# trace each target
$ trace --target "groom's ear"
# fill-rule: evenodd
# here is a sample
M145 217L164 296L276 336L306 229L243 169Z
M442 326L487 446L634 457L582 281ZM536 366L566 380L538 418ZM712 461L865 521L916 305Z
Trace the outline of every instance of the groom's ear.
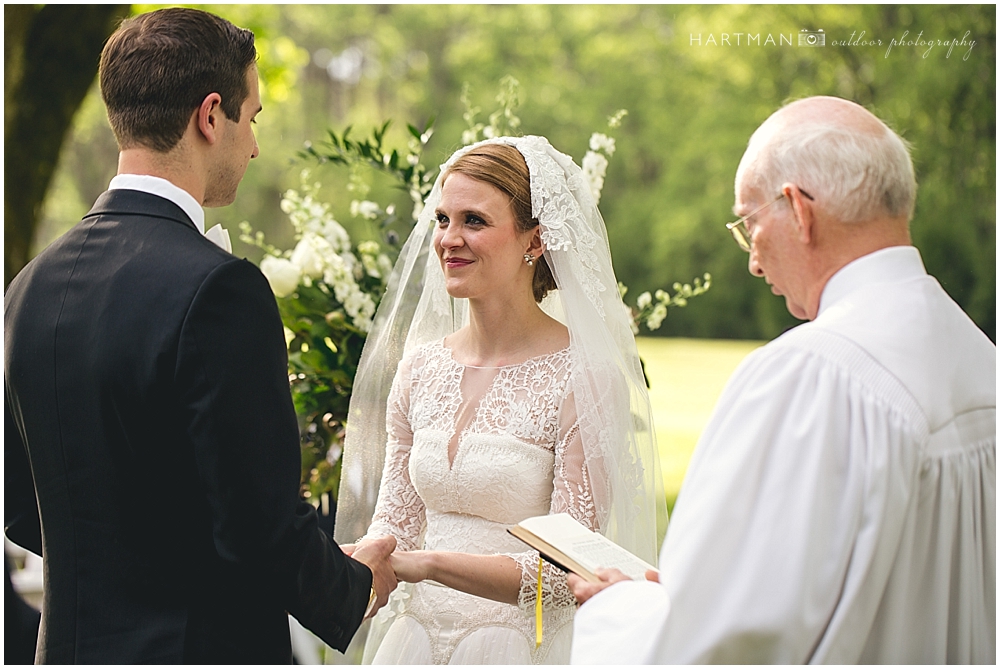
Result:
M199 134L210 144L214 144L218 141L219 135L219 127L225 117L224 113L221 108L221 96L217 93L213 92L206 96L195 112L195 120Z

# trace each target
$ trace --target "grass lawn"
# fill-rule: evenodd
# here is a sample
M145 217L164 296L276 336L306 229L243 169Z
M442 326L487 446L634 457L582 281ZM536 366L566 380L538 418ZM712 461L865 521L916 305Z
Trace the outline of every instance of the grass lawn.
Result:
M644 362L650 385L650 398L656 431L668 508L672 510L694 448L729 377L745 356L766 342L754 341L714 340L638 337L637 341L639 353Z

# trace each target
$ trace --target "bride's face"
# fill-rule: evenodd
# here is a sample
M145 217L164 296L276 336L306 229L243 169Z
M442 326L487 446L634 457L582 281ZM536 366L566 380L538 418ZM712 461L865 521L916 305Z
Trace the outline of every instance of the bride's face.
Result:
M452 173L447 177L442 189L442 197L436 212L437 222L434 239L434 246L441 263L449 295L458 298L471 298L500 295L508 291L524 291L531 295L532 267L527 265L523 257L529 246L532 232L518 231L509 196L493 186L460 173Z

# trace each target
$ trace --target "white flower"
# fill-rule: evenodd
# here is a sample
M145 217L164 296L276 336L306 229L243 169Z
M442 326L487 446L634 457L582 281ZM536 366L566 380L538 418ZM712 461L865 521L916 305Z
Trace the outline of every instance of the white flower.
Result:
M329 246L325 240L311 233L306 233L298 243L292 253L290 260L304 275L312 279L318 279L323 276L325 265L324 259L321 253L321 246Z
M584 172L600 176L603 180L608 164L607 158L600 154L589 150L584 157L582 168Z
M358 260L351 252L343 252L339 256L347 272L351 273L356 275L360 273Z
M601 193L608 164L607 158L601 154L592 151L588 151L583 159L582 170L590 186L595 202L599 203Z
M294 190L288 190L285 194L280 203L280 209L286 214L290 215L295 208L298 198L298 193Z
M355 217L360 216L371 221L376 219L381 210L378 204L374 202L365 200L364 201L352 200L350 207L350 213Z
M591 150L596 151L602 151L611 157L614 153L616 148L615 140L601 133L593 133L590 139L589 145Z
M356 327L366 333L371 325L371 319L375 311L374 302L370 296L361 291L354 279L351 269L345 262L345 257L334 255L330 259L324 275L324 282L333 289L335 298L343 305L345 310L351 317Z
M303 196L293 189L285 192L280 208L288 215L290 221L297 232L303 236L309 233L322 236L336 252L350 250L350 238L346 230L333 218L328 204L318 202L310 195Z
M661 325L663 320L667 314L667 306L660 302L653 310L647 321L647 327L651 330L657 330Z
M364 305L364 301L365 295L359 291L352 291L345 297L344 306L348 313L356 315L360 312Z
M377 261L377 266L382 277L388 277L391 273L393 269L393 264L390 258L385 254L379 254Z
M364 255L376 255L379 250L379 244L373 240L367 240L359 243L357 247L358 252Z
M324 273L323 281L328 285L334 289L335 295L339 301L344 302L338 292L342 283L346 280L352 281L349 270L345 266L343 259L339 255L335 255L330 258L326 269Z
M332 248L337 252L349 250L351 242L350 237L346 230L334 219L330 218L325 223L321 231L322 235Z
M311 196L307 196L304 203L307 207L308 213L313 220L312 222L324 218L329 207L325 204L314 201Z
M635 316L632 309L627 306L623 304L628 322L633 335L639 335L639 328L635 321Z
M638 296L636 304L640 310L644 309L652 303L652 297L649 291L646 291Z
M362 265L366 274L375 278L381 278L382 274L380 270L377 257L379 250L379 246L377 242L369 240L358 243L357 250L360 255Z
M414 221L418 220L424 208L424 202L418 189L411 189L409 193L414 205L412 216Z
M260 264L260 269L268 281L276 297L285 297L293 293L300 281L301 273L298 267L289 260L269 255L263 258Z

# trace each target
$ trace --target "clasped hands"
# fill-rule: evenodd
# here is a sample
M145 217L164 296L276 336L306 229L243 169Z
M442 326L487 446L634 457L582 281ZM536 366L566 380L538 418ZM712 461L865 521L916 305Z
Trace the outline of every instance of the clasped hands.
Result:
M411 551L395 551L395 538L388 536L379 539L363 541L356 545L342 545L342 551L371 567L373 574L373 581L377 596L375 609L371 613L377 610L387 602L388 596L400 581L415 583L429 579L442 580L441 576L434 576L434 552L421 550ZM573 574L568 574L567 583L578 603L582 604L604 589L619 582L632 580L618 569L599 569L594 572L602 582L593 584ZM650 569L645 576L648 581L659 582L659 573ZM465 590L461 585L456 586L449 581L449 585ZM487 597L493 599L493 594L482 594Z
M387 603L389 595L397 586L400 581L417 583L429 578L429 566L425 558L427 551L395 551L396 539L390 535L375 539L365 540L357 544L344 544L340 546L344 553L369 567L373 575L373 585L376 595L375 607L369 613L369 618Z

